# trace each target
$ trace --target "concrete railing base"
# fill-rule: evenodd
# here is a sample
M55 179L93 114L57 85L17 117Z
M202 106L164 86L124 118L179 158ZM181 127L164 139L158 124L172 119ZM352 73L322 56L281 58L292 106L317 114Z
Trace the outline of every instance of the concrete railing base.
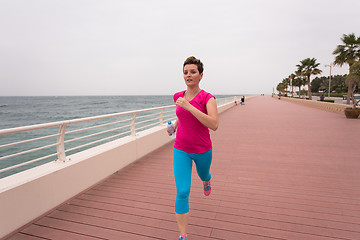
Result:
M92 186L124 167L160 147L172 141L167 134L164 127L159 126L142 132L135 136L126 137L118 140L95 147L69 156L71 160L67 162L53 162L45 164L23 172L18 173L0 180L0 238L8 234L47 212L88 188Z

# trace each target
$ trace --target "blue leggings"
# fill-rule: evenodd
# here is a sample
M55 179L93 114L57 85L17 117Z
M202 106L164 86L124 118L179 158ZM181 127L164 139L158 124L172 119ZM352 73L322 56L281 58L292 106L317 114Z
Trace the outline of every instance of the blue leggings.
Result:
M211 178L210 170L210 166L212 161L212 149L206 152L201 154L191 153L187 153L181 150L174 148L173 151L173 166L177 192L175 206L175 212L178 214L184 214L189 212L189 197L191 184L192 166L192 159L195 163L198 175L202 181L209 181Z

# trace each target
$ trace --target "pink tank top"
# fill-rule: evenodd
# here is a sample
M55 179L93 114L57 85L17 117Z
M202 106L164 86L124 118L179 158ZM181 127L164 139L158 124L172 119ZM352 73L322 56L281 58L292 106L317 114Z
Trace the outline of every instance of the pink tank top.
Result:
M211 142L209 129L198 120L188 111L177 105L176 110L176 114L178 118L178 126L176 132L176 137L174 145L174 148L184 151L188 153L196 153L198 154L203 153L212 149L212 142ZM206 103L214 96L211 94L203 90L201 90L189 103L202 112L207 114ZM184 96L185 91L182 91L174 94L174 103L180 97Z

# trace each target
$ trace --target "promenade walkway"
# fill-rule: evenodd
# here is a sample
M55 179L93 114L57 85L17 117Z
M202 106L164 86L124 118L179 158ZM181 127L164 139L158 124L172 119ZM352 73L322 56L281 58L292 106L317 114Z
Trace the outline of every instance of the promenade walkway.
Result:
M236 240L282 239L299 240L342 239L360 240L360 119L347 119L341 114L315 109L265 96L259 96L248 100L245 106L238 105L220 115L220 126L218 131L212 133L213 145L212 185L214 190L209 197L203 196L201 183L194 168L190 200L189 240L217 239ZM72 200L25 227L8 239L34 240L39 239L73 240L82 239L119 239L131 240L156 239L177 240L178 234L174 213L175 188L172 170L172 145L168 144L115 174Z

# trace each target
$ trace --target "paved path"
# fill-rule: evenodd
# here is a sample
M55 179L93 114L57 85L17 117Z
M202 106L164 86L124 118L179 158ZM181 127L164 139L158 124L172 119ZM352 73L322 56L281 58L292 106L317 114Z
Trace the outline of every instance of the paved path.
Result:
M220 126L218 131L212 134L214 149L214 158L212 168L212 178L213 192L209 197L203 197L201 184L194 172L190 201L191 213L189 231L189 240L222 239L230 240L287 239L293 240L344 239L360 240L360 119L350 120L340 114L328 112L279 100L268 96L260 96L247 100L245 106L238 105L220 115ZM172 169L172 145L169 144L124 169L40 219L29 225L9 239L60 239L124 239L128 240L157 239L173 240L178 238L177 228L173 211L174 207L175 191Z

